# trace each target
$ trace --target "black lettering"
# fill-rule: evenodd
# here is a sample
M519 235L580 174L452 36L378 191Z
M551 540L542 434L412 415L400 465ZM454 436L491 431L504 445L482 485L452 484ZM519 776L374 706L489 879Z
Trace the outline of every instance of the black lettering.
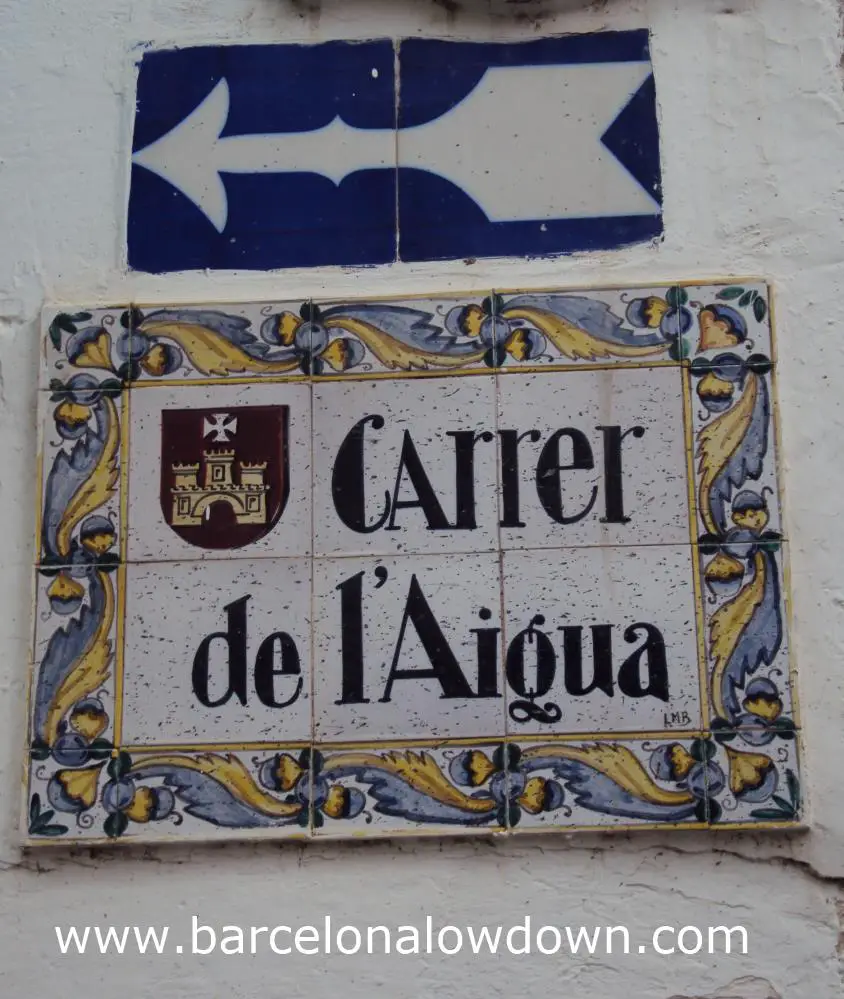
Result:
M498 430L501 441L501 491L503 516L500 522L500 527L515 528L525 528L525 523L520 519L519 500L519 470L518 445L525 437L535 444L542 436L538 430L534 429L520 434L515 430Z
M640 622L629 626L624 633L625 642L632 643L638 639L640 631L645 631L646 641L624 661L619 670L618 677L619 688L625 695L637 698L647 696L653 696L664 701L669 700L667 663L664 639L659 630L652 625ZM647 672L647 682L642 684L642 656L646 656Z
M625 437L632 434L636 438L642 438L646 430L640 426L635 426L622 433L620 426L598 426L604 437L603 447L604 457L605 496L605 516L601 518L601 523L615 523L626 524L632 519L624 514L621 446Z
M474 454L475 444L479 441L489 443L493 438L493 433L486 431L477 434L473 431L449 431L445 435L454 438L455 446L455 473L456 516L454 529L467 530L476 529Z
M255 668L255 690L262 703L269 707L280 708L286 707L297 701L303 687L298 650L294 641L288 633L278 632L270 635L262 642L256 655ZM276 701L274 676L299 675L294 692L287 700ZM280 668L275 668L276 652L276 644L279 650Z
M500 628L486 628L470 629L477 637L478 697L497 697L501 696L498 689L498 656ZM480 608L479 617L483 620L490 620L491 614L488 608Z
M592 450L587 438L583 432L574 428L564 428L557 431L545 442L536 469L536 484L538 496L543 507L550 518L561 524L570 524L581 520L589 514L597 497L597 485L593 487L589 503L578 513L568 516L564 513L561 484L560 471L589 470L594 469L594 460ZM569 437L572 445L572 458L570 464L560 465L559 443L562 437Z
M437 680L442 685L442 698L472 698L476 696L469 685L442 631L425 598L415 573L411 579L407 601L402 619L397 642L387 682L381 702L390 702L393 683L398 679L413 678L417 679L429 677ZM398 663L408 622L413 624L431 664L431 669L398 669Z
M344 524L357 533L371 533L381 529L390 513L390 494L385 491L385 508L377 520L370 524L366 524L364 450L364 429L369 422L376 431L384 427L384 419L379 415L369 415L360 420L347 435L337 452L332 472L332 496L336 512Z
M514 692L523 697L531 698L544 696L552 687L556 672L556 653L550 640L546 634L536 630L535 625L544 625L544 617L537 615L529 627L517 634L509 644L506 657L506 672L508 684ZM527 682L525 655L526 646L531 646L535 644L535 678L532 684Z
M369 699L364 696L363 630L362 623L362 578L365 572L361 571L344 581L336 587L341 594L341 697L335 704L369 703Z
M451 527L445 515L422 465L409 431L405 430L403 436L403 443L392 498L390 517L386 530L398 530L395 520L396 511L400 509L421 508L427 520L429 530L446 530ZM402 476L405 469L418 497L414 500L399 500L398 496L401 485Z
M610 697L614 695L610 639L611 625L591 625L593 656L593 674L589 685L584 679L582 639L582 626L564 626L559 629L563 632L564 676L564 684L567 692L574 696L584 696L599 688Z
M194 693L200 702L207 707L217 707L227 703L234 694L245 706L247 698L246 628L247 626L246 605L251 595L247 595L223 607L227 615L227 630L210 634L203 639L195 655L192 670L192 685ZM228 686L226 692L218 700L211 701L209 691L209 653L212 642L216 639L225 642L228 650Z
M535 700L547 694L553 685L556 673L556 653L550 640L546 634L536 629L545 623L543 615L536 615L526 629L516 635L509 645L506 653L505 668L508 685L519 698L512 701L508 707L509 716L518 723L525 723L532 720L542 723L551 724L560 720L562 713L558 705L550 701L540 706ZM535 675L533 683L528 683L526 672L526 646L533 646L535 642Z

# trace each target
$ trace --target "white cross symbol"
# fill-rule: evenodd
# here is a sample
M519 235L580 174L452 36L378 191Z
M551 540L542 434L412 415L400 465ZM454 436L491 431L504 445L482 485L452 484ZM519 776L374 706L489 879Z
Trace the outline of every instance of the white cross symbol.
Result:
M213 420L205 418L203 422L203 438L207 437L213 433L212 443L225 442L229 441L229 433L233 436L236 432L237 426L237 418L233 417L226 413L217 413L213 415Z

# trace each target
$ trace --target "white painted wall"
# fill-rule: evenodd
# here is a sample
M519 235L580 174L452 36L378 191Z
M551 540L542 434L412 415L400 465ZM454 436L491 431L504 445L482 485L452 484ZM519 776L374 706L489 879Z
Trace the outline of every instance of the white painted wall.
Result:
M844 121L838 3L834 0L551 0L512 6L501 0L458 0L452 13L426 0L47 0L0 0L0 498L3 547L0 570L0 991L4 999L61 994L173 997L386 996L556 995L600 999L705 995L744 975L760 976L788 999L841 995L836 878L844 875L844 534L838 517L844 492L841 305L844 288ZM22 856L15 847L28 642L38 313L44 301L84 304L138 298L163 301L389 294L477 288L661 281L749 274L770 278L777 286L781 401L794 601L794 643L799 664L811 830L797 837L688 835L454 843L226 847ZM643 24L651 26L662 121L666 238L659 246L559 260L397 265L357 273L331 270L236 275L126 276L121 265L133 91L131 48L139 42L284 41L414 34L492 39ZM56 955L54 922L184 923L194 911L213 924L307 922L330 912L336 920L402 923L430 914L438 921L477 922L523 918L556 923L745 923L752 951L743 957L476 958L66 957ZM718 995L767 996L766 985L739 985Z

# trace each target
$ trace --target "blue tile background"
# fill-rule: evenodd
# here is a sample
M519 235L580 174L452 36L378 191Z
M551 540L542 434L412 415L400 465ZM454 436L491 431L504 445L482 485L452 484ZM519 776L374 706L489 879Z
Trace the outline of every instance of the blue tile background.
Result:
M316 173L223 174L230 211L222 234L186 196L150 171L135 164L132 169L127 234L129 266L152 273L193 269L271 269L296 266L375 264L393 261L495 256L531 256L610 248L653 238L662 232L661 214L609 218L492 222L462 189L435 174L415 169L372 169L349 174L338 184ZM145 53L140 62L133 149L136 153L174 128L225 78L230 85L231 105L223 136L305 131L325 126L337 116L356 128L391 129L416 125L437 118L465 98L489 67L648 60L648 32L644 30L545 38L523 43L474 43L422 39L324 43L319 45L207 46ZM604 144L659 202L661 190L655 87L651 76L603 137ZM400 69L400 102L397 110L395 66L397 52Z
M128 255L132 269L155 272L195 269L266 269L334 264L376 264L396 259L394 169L360 171L347 177L338 185L317 173L224 174L229 205L228 224L221 234L189 199L147 169L133 165L129 204ZM140 63L133 151L138 151L179 124L224 77L229 81L231 104L223 136L312 130L329 124L336 115L357 128L395 128L394 46L390 40L357 43L331 42L313 46L295 45L202 47L147 53Z
M662 232L661 215L503 222L488 220L478 205L459 187L430 172L399 167L398 174L399 204L399 257L407 262L460 257L525 256L607 249L653 238ZM473 89L489 67L649 61L648 31L632 31L545 38L523 43L478 43L414 39L401 42L399 53L400 101L398 123L400 128L427 123L453 108ZM604 143L637 179L661 201L659 145L654 86L652 75L605 136ZM514 183L518 183L518 165L514 163Z

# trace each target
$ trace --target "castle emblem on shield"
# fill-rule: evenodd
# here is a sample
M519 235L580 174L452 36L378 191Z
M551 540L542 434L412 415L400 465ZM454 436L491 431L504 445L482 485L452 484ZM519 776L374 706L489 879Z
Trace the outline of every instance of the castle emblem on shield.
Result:
M211 549L241 548L266 535L278 521L286 503L288 492L287 442L288 406L256 406L219 409L162 410L161 484L160 499L165 522L183 539L196 546Z

